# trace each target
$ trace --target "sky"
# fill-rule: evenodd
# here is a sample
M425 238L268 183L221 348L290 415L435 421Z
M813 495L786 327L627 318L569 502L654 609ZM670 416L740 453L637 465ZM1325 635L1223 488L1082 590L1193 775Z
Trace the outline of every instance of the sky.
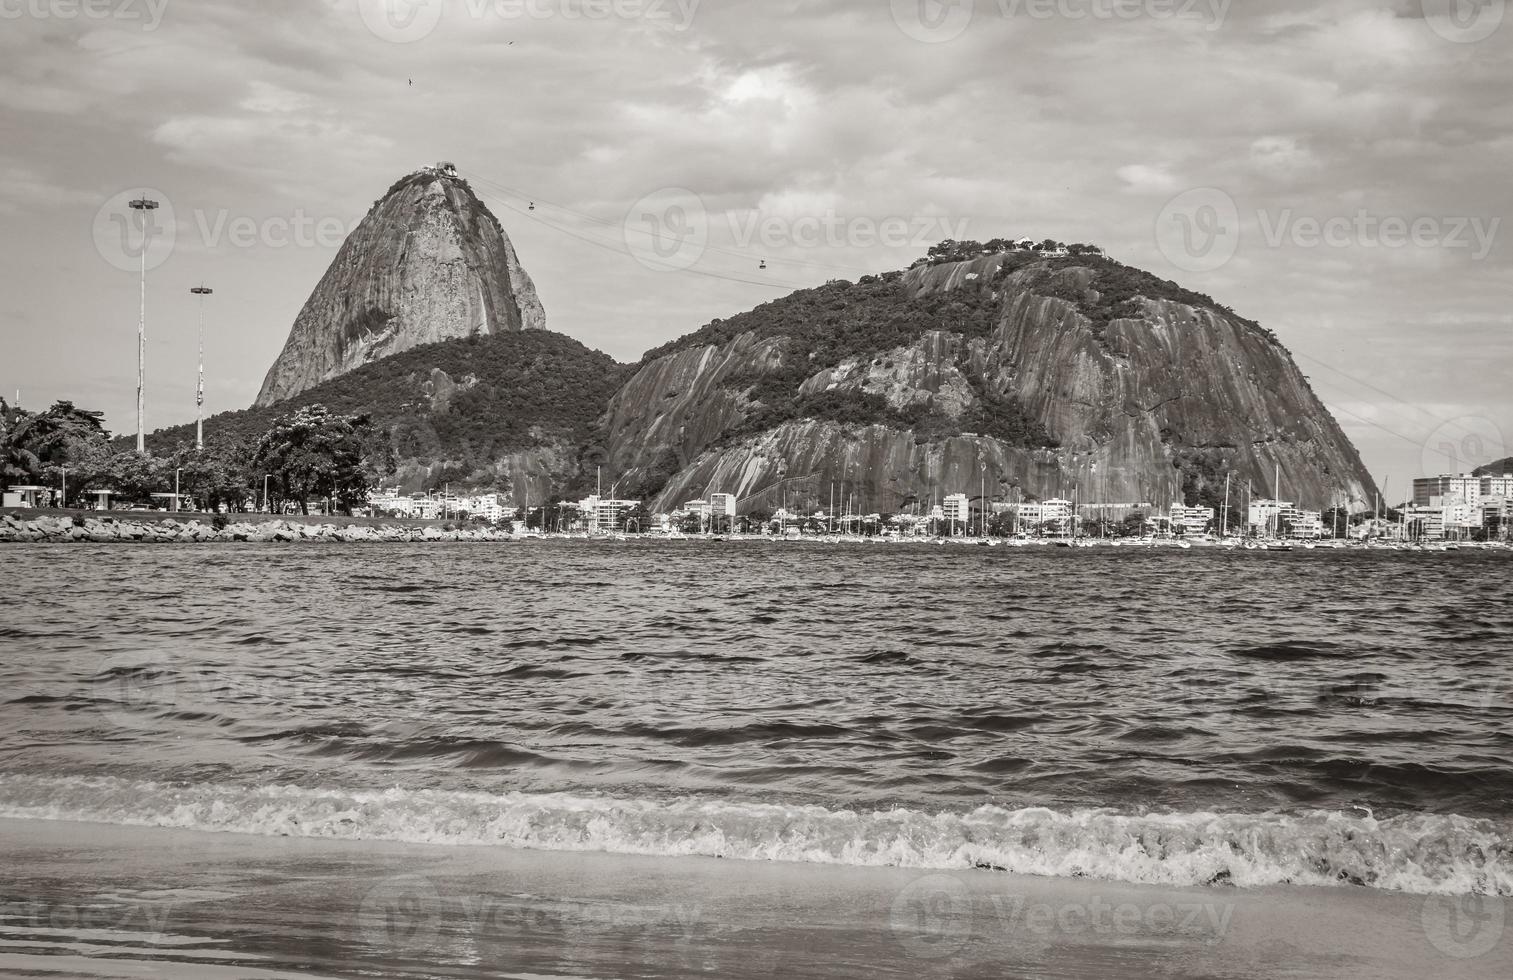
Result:
M625 361L711 321L828 280L905 267L941 238L1033 237L1098 244L1116 258L1202 292L1276 331L1393 500L1420 474L1458 471L1513 453L1511 228L1502 227L1513 203L1513 13L1499 0L197 0L0 0L0 392L36 409L62 398L103 411L113 432L134 433L141 249L127 201L157 199L147 271L146 428L193 420L199 304L188 290L204 283L206 413L249 406L305 300L351 228L399 176L441 160L454 162L506 228L546 307L548 326Z

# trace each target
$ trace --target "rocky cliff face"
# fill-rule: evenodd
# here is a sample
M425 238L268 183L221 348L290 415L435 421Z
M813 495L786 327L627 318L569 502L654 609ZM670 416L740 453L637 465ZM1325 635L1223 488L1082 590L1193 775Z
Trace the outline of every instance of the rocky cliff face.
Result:
M994 254L811 291L799 316L777 303L699 332L652 355L611 400L603 422L605 452L622 485L656 491L651 507L662 511L710 492L736 493L744 509L825 505L833 484L865 510L888 512L957 491L1001 501L1078 494L1084 501L1156 505L1220 498L1226 473L1232 477L1236 505L1247 482L1268 497L1279 466L1282 496L1313 508L1367 503L1375 487L1354 449L1274 335L1206 299L1105 259L1037 259ZM773 416L770 405L785 398L800 409Z
M266 407L366 364L417 346L455 338L545 328L545 315L533 284L496 219L462 180L448 169L425 168L399 181L371 210L345 243L299 314L283 350L268 373L255 404Z

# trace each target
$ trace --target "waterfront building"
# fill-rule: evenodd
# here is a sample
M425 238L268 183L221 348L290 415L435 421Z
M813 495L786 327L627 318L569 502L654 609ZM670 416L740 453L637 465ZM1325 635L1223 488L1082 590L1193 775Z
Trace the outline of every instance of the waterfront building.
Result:
M1148 518L1156 512L1151 502L1082 502L1078 508L1080 519L1091 522L1100 520L1120 524L1133 514L1139 514Z
M1513 495L1483 498L1479 503L1480 525L1485 531L1490 540L1507 540L1513 536Z
M1200 535L1206 533L1217 519L1216 509L1197 506L1189 507L1179 503L1175 503L1170 507L1168 517L1169 523L1174 532L1180 531L1184 535Z
M401 495L399 488L380 488L369 491L367 501L370 515L389 514L404 517L412 516L413 500L407 495Z
M1470 537L1472 532L1484 526L1484 512L1482 499L1472 504L1458 498L1434 498L1440 502L1425 506L1414 505L1406 509L1405 516L1410 537L1428 540L1462 540Z
M1053 498L1037 503L1023 503L1018 506L1018 525L1022 530L1035 531L1048 524L1052 526L1053 533L1070 533L1073 506L1071 501L1058 498Z
M1274 532L1279 536L1289 536L1295 539L1315 539L1323 536L1322 512L1301 509L1292 502L1259 498L1251 501L1247 522L1251 534L1266 535Z
M942 518L953 524L969 525L971 521L970 501L967 495L963 493L947 495L943 500Z
M457 505L457 509L467 513L471 516L495 524L506 516L506 511L501 502L500 495L495 493L477 495L461 499Z
M596 494L583 499L578 506L589 533L612 533L620 530L627 515L640 505L640 501L631 500L603 499Z
M1425 507L1442 506L1457 501L1475 506L1482 498L1513 496L1513 473L1499 476L1478 476L1470 474L1446 474L1437 476L1414 479L1414 506Z

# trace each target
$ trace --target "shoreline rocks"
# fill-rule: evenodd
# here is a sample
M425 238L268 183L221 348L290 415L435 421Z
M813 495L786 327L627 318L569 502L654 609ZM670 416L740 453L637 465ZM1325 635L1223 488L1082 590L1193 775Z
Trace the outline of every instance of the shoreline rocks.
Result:
M511 540L510 533L484 528L443 529L434 526L310 524L280 520L254 522L231 521L220 529L198 519L136 520L111 516L77 518L45 515L26 517L0 514L0 542L75 543L200 543L225 542L272 543L390 543L499 542Z

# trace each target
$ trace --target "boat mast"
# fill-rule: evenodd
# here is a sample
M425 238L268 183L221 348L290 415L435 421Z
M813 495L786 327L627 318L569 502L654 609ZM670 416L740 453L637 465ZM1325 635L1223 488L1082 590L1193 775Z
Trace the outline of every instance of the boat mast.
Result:
M1230 493L1230 482L1231 474L1226 473L1225 492L1223 510L1221 517L1221 541L1227 538L1227 516L1229 507Z
M1271 536L1275 539L1280 539L1280 464L1275 462L1274 476L1273 513L1273 528Z

